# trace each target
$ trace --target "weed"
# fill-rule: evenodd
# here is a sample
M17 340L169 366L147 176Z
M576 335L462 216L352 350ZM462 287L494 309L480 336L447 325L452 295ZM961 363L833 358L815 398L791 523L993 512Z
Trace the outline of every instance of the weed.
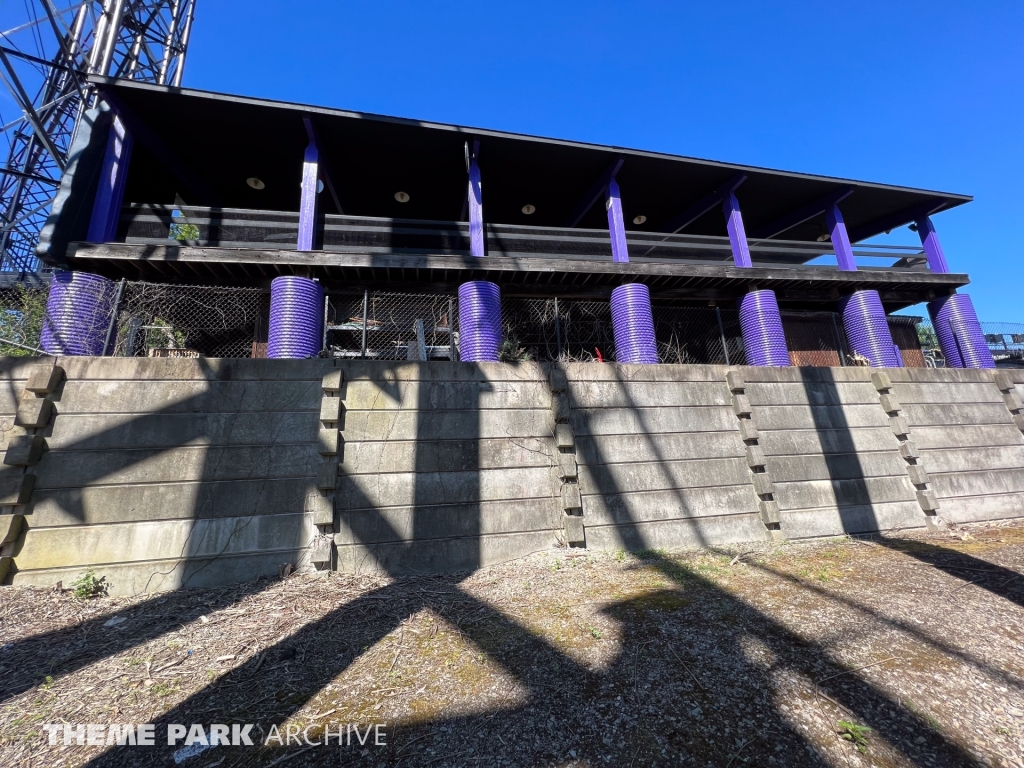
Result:
M152 685L149 690L153 695L161 697L167 696L176 691L177 687L175 684L171 683L157 682Z
M602 635L600 631L596 627L590 626L589 630L592 636L596 639L601 639Z
M48 690L53 686L54 680L52 676L46 675L44 680L40 687L44 690Z
M107 591L107 586L105 583L105 576L97 579L92 568L83 574L76 580L71 585L72 590L75 597L83 600L105 595Z
M553 572L560 570L561 566L561 565L560 561L556 560L552 563L551 570Z
M625 561L626 557L626 553L624 549L619 549L615 555L615 559L620 563Z
M868 745L867 736L871 731L870 727L855 724L848 721L837 721L838 731L841 738L851 742L860 753L866 753Z

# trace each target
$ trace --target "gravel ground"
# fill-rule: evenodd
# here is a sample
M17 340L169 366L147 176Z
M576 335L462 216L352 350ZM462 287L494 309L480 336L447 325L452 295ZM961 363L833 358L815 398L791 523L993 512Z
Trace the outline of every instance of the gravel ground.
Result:
M185 768L286 765L447 766L910 766L1024 766L1024 522L864 540L849 539L694 553L601 554L560 550L458 576L388 579L339 575L295 576L214 590L182 591L148 598L79 600L66 591L0 587L0 764L5 766L174 765L176 749L166 745L166 724L254 724L252 747L194 746L176 757ZM156 747L48 746L45 723L156 723ZM263 743L267 736L299 726L312 742L348 723L380 725L385 747L366 744L323 745Z

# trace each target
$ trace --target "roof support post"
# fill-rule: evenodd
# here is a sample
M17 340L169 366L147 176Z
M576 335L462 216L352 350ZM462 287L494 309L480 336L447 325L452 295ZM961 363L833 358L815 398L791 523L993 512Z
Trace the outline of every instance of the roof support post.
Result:
M470 250L472 257L483 257L485 253L484 224L482 206L482 186L480 169L478 163L480 141L474 141L470 150L467 143L468 181L468 208L469 218Z
M319 172L319 154L314 132L309 118L303 118L309 141L304 154L303 168L301 186L301 198L299 214L299 225L297 245L297 251L312 251L313 247L317 209L317 191Z
M916 220L917 229L931 272L945 274L950 272L941 244L934 226L929 216L923 215Z
M726 219L726 224L735 263L737 267L752 268L752 262L739 203L734 193L730 191L723 201L723 212Z
M116 237L132 148L132 138L116 111L109 129L108 139L90 220L87 236L87 241L99 243L110 242Z
M837 257L838 268L842 271L856 271L857 267L845 223L840 210L837 204L833 204L826 212L827 223L830 233L831 241Z
M625 232L620 190L614 175L608 181L606 197L606 207L612 251L612 262L628 262L629 258Z

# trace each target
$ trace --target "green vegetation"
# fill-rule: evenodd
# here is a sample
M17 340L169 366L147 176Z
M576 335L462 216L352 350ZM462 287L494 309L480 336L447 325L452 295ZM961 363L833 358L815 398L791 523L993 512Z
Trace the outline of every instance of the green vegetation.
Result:
M916 326L917 335L922 347L926 349L938 349L937 337L933 327L929 324L921 323Z
M90 569L76 580L72 583L71 587L76 598L83 599L89 599L106 594L107 588L104 577L97 579L92 569Z
M172 223L170 226L170 238L179 241L197 241L200 237L200 231L198 226L194 224L184 223Z
M9 356L28 356L35 354L30 350L3 343L3 341L12 342L29 347L38 348L40 341L40 336L46 311L47 293L46 289L30 288L17 284L12 290L16 292L13 296L6 296L5 306L0 309L0 341L0 355Z
M500 361L510 363L531 361L533 358L532 354L525 348L520 345L518 340L514 337L508 337L503 340L499 350L498 356Z
M858 752L866 753L868 745L867 736L871 731L870 727L858 725L848 721L838 721L837 725L839 734L842 739L849 741L854 745Z

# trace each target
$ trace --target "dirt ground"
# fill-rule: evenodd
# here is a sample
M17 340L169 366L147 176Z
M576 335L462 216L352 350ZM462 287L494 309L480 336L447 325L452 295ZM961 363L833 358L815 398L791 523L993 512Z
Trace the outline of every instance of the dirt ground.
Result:
M156 765L214 768L324 765L413 766L1019 766L1024 764L1024 522L922 534L689 553L599 554L561 549L463 575L392 580L332 574L257 581L230 588L185 591L141 598L76 598L69 592L0 587L0 764L5 766ZM44 724L155 724L156 746L80 746L48 745ZM166 724L252 724L253 746L166 745ZM316 745L324 731L382 725L362 746L348 729L347 744Z

